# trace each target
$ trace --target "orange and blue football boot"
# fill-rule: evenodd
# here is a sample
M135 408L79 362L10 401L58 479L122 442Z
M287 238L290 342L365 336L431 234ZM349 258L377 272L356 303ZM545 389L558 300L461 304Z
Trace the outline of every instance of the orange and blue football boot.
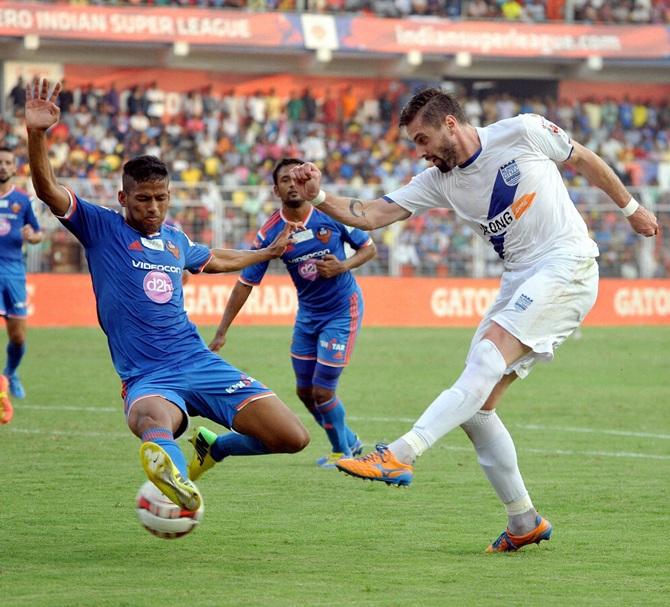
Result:
M9 397L9 382L6 376L0 374L0 425L10 423L12 419L14 411Z
M507 529L501 533L497 539L487 547L486 553L511 552L516 551L526 545L534 543L539 544L540 541L546 540L550 540L552 534L553 528L549 521L538 515L536 521L536 528L526 534L518 536L513 534Z
M357 458L342 458L335 461L335 466L341 471L358 478L384 482L388 485L407 486L413 481L413 466L400 462L384 444L377 444L376 450L363 457Z

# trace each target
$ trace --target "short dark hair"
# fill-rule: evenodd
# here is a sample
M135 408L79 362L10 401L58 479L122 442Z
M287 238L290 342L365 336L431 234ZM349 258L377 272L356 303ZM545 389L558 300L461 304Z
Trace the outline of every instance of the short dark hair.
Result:
M278 183L278 174L281 168L285 166L301 165L306 162L302 160L297 158L282 158L276 165L273 170L272 175L275 187Z
M437 128L443 124L444 118L448 115L453 115L459 123L466 123L467 121L464 111L460 104L455 98L439 89L434 88L430 88L421 91L413 96L412 98L402 110L400 118L400 127L406 127L421 113L421 122Z
M132 188L134 184L141 183L165 180L169 180L169 173L167 167L164 162L155 156L149 155L142 155L131 159L124 164L123 169L122 181L124 191L128 191Z
M0 153L5 152L5 153L9 153L15 156L15 150L7 145L3 145L0 145Z

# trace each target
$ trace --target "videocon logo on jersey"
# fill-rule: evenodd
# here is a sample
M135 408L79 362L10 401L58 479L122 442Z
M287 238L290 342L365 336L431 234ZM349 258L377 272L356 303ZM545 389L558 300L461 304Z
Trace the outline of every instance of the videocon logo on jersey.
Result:
M165 304L171 300L174 289L171 278L167 273L159 271L151 271L144 276L143 286L145 293L149 299L159 304Z
M493 188L486 223L480 223L480 227L484 236L488 236L491 243L501 259L504 259L504 242L507 229L514 221L519 219L532 204L536 196L534 192L516 198L517 187L521 179L521 171L515 159L499 168Z

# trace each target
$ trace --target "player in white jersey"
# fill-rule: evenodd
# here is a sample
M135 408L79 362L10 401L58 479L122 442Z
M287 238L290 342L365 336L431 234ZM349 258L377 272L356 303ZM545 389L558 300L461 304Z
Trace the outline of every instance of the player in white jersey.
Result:
M291 170L299 194L340 222L371 231L431 208L451 208L494 248L504 262L500 293L475 332L462 374L451 387L440 394L405 436L363 457L338 460L337 467L350 475L405 486L412 481L414 460L447 433L460 425L472 442L480 464L506 509L508 520L507 529L487 547L487 552L506 552L550 538L553 526L535 510L518 468L514 441L494 410L506 390L517 377L525 377L538 360L552 360L554 350L580 325L598 295L597 245L589 237L585 223L573 205L555 162L568 162L593 185L604 191L620 208L634 230L644 236L656 235L658 228L654 215L637 203L606 163L549 121L538 115L521 115L480 129L468 124L462 108L454 98L434 88L416 94L402 111L400 122L424 159L433 164L405 186L379 199L366 201L335 196L320 190L321 174L310 162Z

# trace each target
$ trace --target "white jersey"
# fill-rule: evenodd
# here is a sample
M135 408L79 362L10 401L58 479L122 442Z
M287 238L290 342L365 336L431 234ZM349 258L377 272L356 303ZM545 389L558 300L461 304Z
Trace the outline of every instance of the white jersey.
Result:
M573 148L568 135L553 123L536 114L524 114L477 129L482 148L466 162L445 173L432 166L413 178L410 183L386 195L386 199L413 213L425 211L432 208L451 208L477 233L491 244L504 262L506 269L519 269L527 267L547 257L598 257L598 245L589 237L586 224L572 202L555 162L568 160Z

